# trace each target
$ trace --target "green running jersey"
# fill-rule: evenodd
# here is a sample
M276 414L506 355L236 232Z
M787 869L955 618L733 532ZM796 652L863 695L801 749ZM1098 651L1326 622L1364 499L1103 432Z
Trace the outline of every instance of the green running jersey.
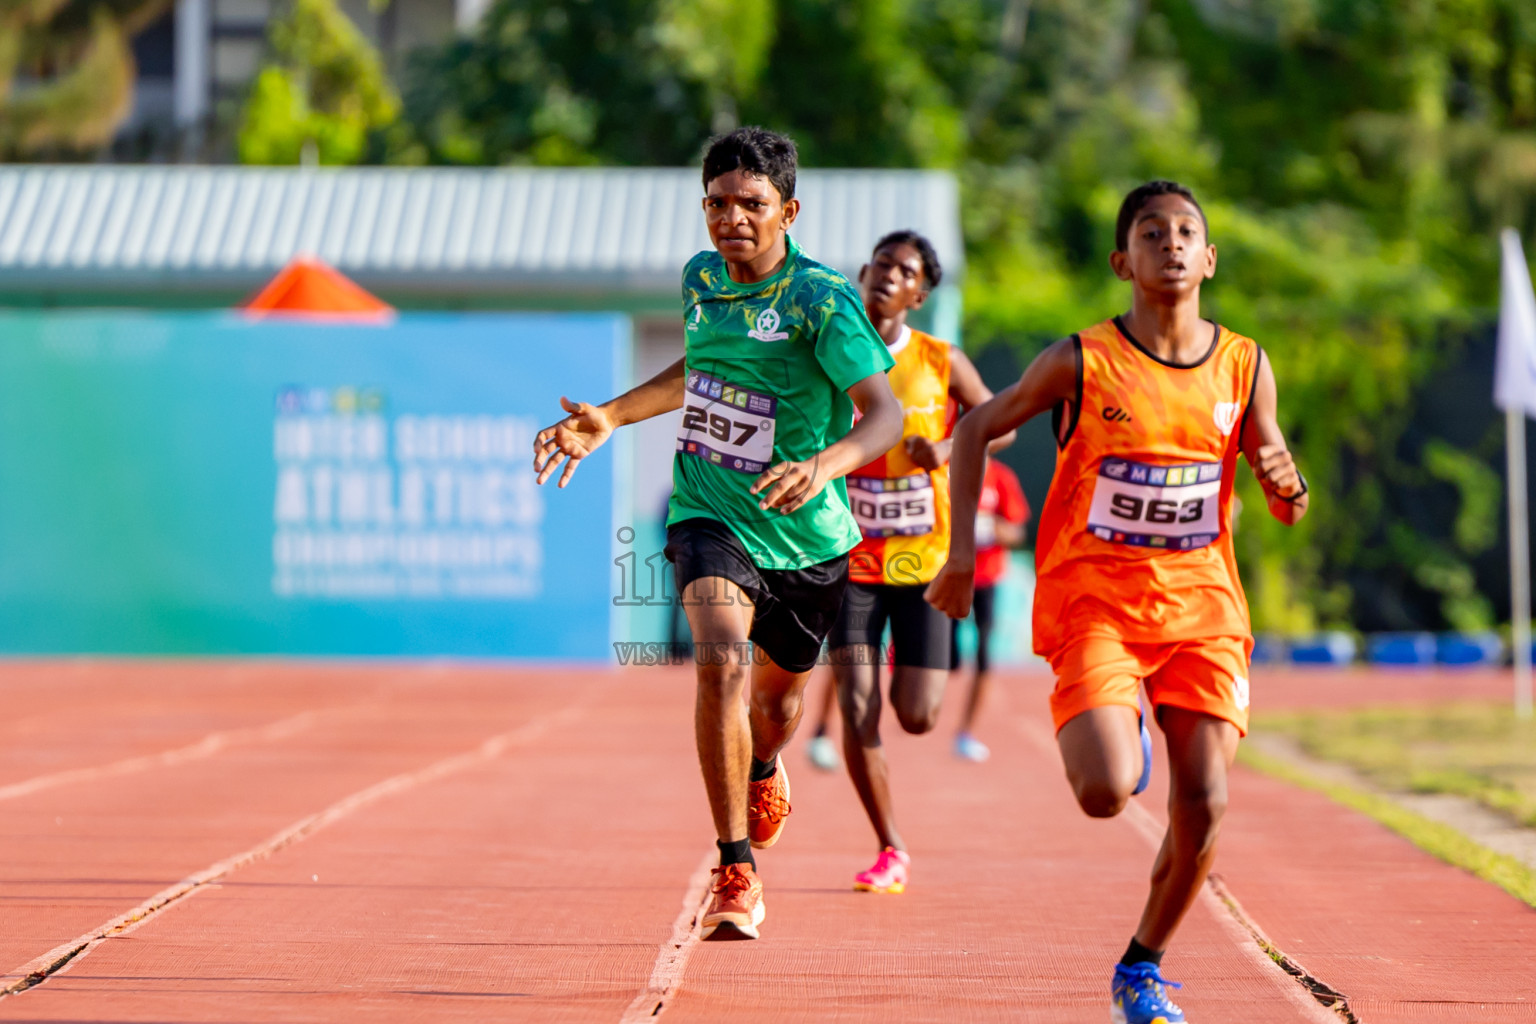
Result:
M869 322L858 294L843 275L806 257L791 238L784 267L770 279L744 286L730 280L723 257L711 249L694 256L685 267L682 284L685 327L685 400L674 460L674 488L667 525L691 518L713 518L733 530L759 569L796 569L852 551L862 537L848 506L845 483L839 478L794 513L760 509L749 488L764 469L778 462L808 460L851 430L855 408L845 391L856 382L894 366L886 346Z

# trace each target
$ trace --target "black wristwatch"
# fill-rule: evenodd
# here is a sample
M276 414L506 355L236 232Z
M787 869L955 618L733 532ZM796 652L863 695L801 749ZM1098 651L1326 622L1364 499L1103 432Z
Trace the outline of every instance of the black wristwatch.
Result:
M1305 477L1298 468L1297 475L1301 482L1301 489L1294 494L1289 496L1281 495L1277 493L1272 495L1277 499L1290 504L1295 504L1304 496L1308 493L1308 485Z

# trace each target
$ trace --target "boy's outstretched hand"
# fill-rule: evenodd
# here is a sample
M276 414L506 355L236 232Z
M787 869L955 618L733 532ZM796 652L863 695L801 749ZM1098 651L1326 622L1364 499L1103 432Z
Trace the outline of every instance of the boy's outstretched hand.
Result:
M615 427L603 409L585 402L575 403L562 396L561 405L570 415L563 420L539 432L534 441L534 466L538 484L543 485L563 461L567 465L556 486L563 488L568 484L581 460L588 456L606 441Z
M963 619L970 614L974 591L974 567L961 569L952 561L947 561L925 590L924 597L927 602L953 619Z

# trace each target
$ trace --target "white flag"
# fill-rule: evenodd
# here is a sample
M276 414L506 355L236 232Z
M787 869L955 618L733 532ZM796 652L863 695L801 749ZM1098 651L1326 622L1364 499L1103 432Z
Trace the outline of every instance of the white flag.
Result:
M1494 389L1494 403L1503 410L1522 410L1529 416L1536 416L1536 297L1518 234L1514 229L1505 229L1501 234L1502 252L1501 306L1497 340Z

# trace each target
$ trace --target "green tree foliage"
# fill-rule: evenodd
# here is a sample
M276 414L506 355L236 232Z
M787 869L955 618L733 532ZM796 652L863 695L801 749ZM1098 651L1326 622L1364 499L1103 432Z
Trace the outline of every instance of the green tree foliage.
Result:
M301 163L306 147L312 147L318 163L333 165L356 164L366 157L373 135L396 121L401 104L376 51L331 0L293 0L287 14L272 23L270 35L272 58L259 72L246 103L238 136L239 157L243 163L278 165Z
M961 116L909 40L915 25L901 0L503 0L490 9L477 32L419 61L407 97L408 108L433 160L452 163L688 163L708 135L746 121L796 131L808 163L827 165L954 165L963 154Z
M702 137L735 120L733 99L752 91L763 68L765 47L772 34L772 4L759 0L514 0L503 0L488 11L478 31L421 60L407 99L412 115L431 158L446 163L530 162L557 165L602 162L684 162L691 159Z
M1320 499L1300 529L1279 528L1247 484L1238 541L1259 627L1293 631L1348 623L1358 612L1349 584L1364 574L1408 566L1403 583L1429 597L1428 625L1486 626L1492 611L1473 586L1471 564L1495 542L1499 488L1482 449L1404 442L1416 395L1455 358L1470 323L1487 320L1497 295L1495 230L1506 223L1536 233L1536 5L1525 0L627 0L499 0L479 31L420 62L406 97L411 120L428 158L446 163L691 163L705 135L736 122L760 123L794 133L809 165L953 167L965 192L967 345L1012 345L1026 358L1051 340L1124 308L1129 296L1106 269L1115 212L1123 192L1148 177L1176 177L1203 196L1221 254L1220 273L1207 290L1207 313L1266 346L1280 382L1283 424ZM1402 487L1436 489L1453 503L1438 521L1415 519L1398 508Z
M170 8L171 0L0 0L0 159L34 159L81 154L106 145L132 109L135 66L128 40Z
M1413 624L1473 628L1490 624L1491 608L1473 587L1470 561L1488 549L1497 525L1498 483L1482 456L1441 443L1407 451L1402 441L1415 393L1456 354L1452 340L1471 318L1486 317L1498 287L1493 232L1504 222L1535 230L1531 68L1536 61L1536 9L1517 0L1406 4L1316 0L1208 0L1037 2L1029 8L1028 31L1013 65L953 62L946 83L973 114L967 233L973 270L967 284L969 342L1022 342L1025 352L1125 304L1124 289L1104 273L1116 202L1127 187L1153 175L1183 179L1205 196L1223 261L1206 297L1209 314L1264 343L1277 369L1286 431L1323 499L1300 530L1279 528L1247 486L1240 545L1259 627L1297 631L1359 617L1347 581L1410 566L1405 582L1438 602L1438 611ZM1446 523L1414 523L1388 492L1435 482L1453 489L1460 510Z

